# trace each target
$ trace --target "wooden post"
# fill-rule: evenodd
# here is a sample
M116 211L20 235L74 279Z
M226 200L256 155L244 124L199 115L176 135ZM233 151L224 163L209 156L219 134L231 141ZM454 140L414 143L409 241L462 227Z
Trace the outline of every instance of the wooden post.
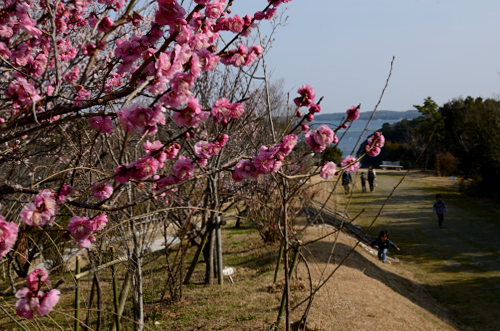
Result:
M75 300L75 311L74 315L75 319L74 324L74 331L80 331L80 280L76 279ZM80 272L80 262L78 256L76 256L75 269L75 274L79 274Z
M275 331L279 329L279 324L285 309L286 297L286 286L282 297L282 298L278 317L276 322ZM291 267L289 271L288 278L290 280L293 274L293 270L294 270L297 264L300 250L300 245L298 248L294 248L294 254L292 263Z
M120 331L121 330L120 321L119 298L118 289L118 284L116 272L115 267L114 265L111 265L112 276L113 280L113 289L114 301L115 315L115 319L116 331ZM111 259L114 260L114 255L115 251L114 247L111 247Z
M275 270L274 276L273 283L276 283L277 281L278 274L281 261L283 257L284 249L284 239L282 239L280 247L279 254Z
M124 279L123 288L120 294L119 301L119 311L118 315L120 316L123 312L128 294L129 291L131 286L130 276L130 272L128 270L127 272ZM111 331L116 331L116 320L113 320L113 324L111 328Z
M85 331L87 331L91 323L91 313L94 299L94 295L97 290L96 278L92 276L92 283L88 301L87 304L87 312L86 317L85 324L82 329Z
M211 227L210 225L210 233L208 241L208 260L206 261L207 265L206 273L205 278L205 284L210 285L212 285L214 280L214 271L215 261L214 257L215 243L216 235L214 230L213 223Z
M183 282L185 285L189 284L191 276L194 271L196 265L200 255L204 248L208 238L209 234L208 227L202 239L202 241L196 252L192 262Z
M218 268L218 281L219 285L223 285L223 276L222 271L223 267L222 252L222 248L221 227L221 220L220 216L217 216L216 232L217 244L217 259L218 265L217 270Z

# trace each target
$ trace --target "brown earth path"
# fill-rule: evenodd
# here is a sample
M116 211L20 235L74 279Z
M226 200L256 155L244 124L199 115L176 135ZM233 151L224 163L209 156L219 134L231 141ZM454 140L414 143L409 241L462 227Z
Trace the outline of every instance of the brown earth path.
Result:
M500 234L500 212L493 203L466 197L458 192L458 181L424 174L420 172L411 172L388 203L370 234L375 238L381 229L388 229L391 233L390 239L401 247L401 251L391 250L428 290L436 300L451 310L459 320L475 330L500 330L500 266L498 238ZM365 208L365 211L357 221L363 227L367 227L385 200L405 172L377 171L378 178L376 191L372 193L361 193L358 171L349 212L353 216ZM438 229L436 217L432 212L435 193L441 193L448 207L443 229ZM349 197L342 194L338 187L338 196L345 202Z

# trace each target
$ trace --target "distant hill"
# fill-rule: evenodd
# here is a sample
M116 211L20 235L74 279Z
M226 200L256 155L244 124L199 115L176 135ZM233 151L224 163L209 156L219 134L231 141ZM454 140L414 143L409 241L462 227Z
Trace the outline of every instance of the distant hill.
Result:
M396 111L382 110L375 112L374 120L391 120L412 119L417 117L421 115L421 114L418 110L414 109L415 110L400 111ZM344 119L346 115L345 111L340 113L331 113L321 114L315 115L314 120L317 122L333 122L342 120L343 117ZM360 112L360 120L368 120L372 114L371 110L366 112Z

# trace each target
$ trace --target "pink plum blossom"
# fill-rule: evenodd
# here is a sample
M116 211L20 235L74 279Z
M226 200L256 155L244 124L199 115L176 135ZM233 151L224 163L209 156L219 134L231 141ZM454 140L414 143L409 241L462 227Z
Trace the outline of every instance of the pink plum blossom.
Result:
M314 134L314 139L317 144L324 146L337 142L337 139L333 131L326 125L320 125Z
M132 173L131 177L136 180L142 180L156 173L161 164L158 160L150 155L147 155L134 162L129 165L130 168L134 167L136 169Z
M114 22L107 16L103 18L98 26L98 30L102 32L106 32L109 28L113 26Z
M275 152L272 151L268 148L264 146L261 146L260 150L258 155L253 157L252 160L258 174L266 174L272 172L275 168Z
M82 48L82 53L86 56L91 56L93 55L95 50L98 47L91 43L86 43Z
M165 149L167 159L172 159L176 157L181 147L178 143L174 143Z
M80 75L80 71L79 67L75 67L75 68L67 73L63 78L63 80L73 84L77 81Z
M93 231L100 231L104 229L108 221L107 216L105 213L102 213L102 214L90 220L90 222L92 226Z
M352 106L346 111L347 117L347 121L352 122L358 120L360 115L359 112L359 106Z
M249 37L252 29L253 28L257 26L253 21L252 16L249 14L248 14L243 17L244 25L243 30L241 34L241 36L245 37Z
M280 151L286 155L284 156L287 156L295 146L297 143L298 139L296 135L294 134L290 134L284 137L283 138L283 142L280 144L279 145Z
M135 104L129 107L123 108L117 113L119 118L119 122L126 131L133 131L136 129L141 129L141 133L146 133L150 135L156 133L157 129L157 124L165 124L165 117L163 113L164 110L162 106L158 104L152 109L148 107L142 107L137 104Z
M36 196L33 200L24 207L20 213L20 217L23 219L24 223L30 226L42 226L50 225L52 220L54 219L58 209L55 194L47 190L43 190L40 194Z
M185 126L197 127L201 122L205 121L209 117L209 113L205 111L202 111L201 107L198 102L198 99L191 95L190 94L186 107L174 113L173 117L172 117L176 125L180 126L187 125Z
M98 183L100 182L96 183L92 186L93 190L92 193L95 199L99 201L105 200L109 198L113 193L113 186L109 183Z
M240 160L236 165L232 173L232 178L237 182L239 182L249 177L254 175L256 171L256 169L252 161L250 160Z
M168 186L175 184L179 182L179 179L173 176L168 176L170 177L164 177L160 179L156 182L156 191L160 190Z
M265 19L268 20L272 19L276 14L277 13L277 9L275 8L268 8L265 13Z
M215 101L212 107L212 115L214 118L214 122L217 123L223 119L228 117L234 119L240 117L244 112L244 108L241 103L237 103L231 104L228 99L224 98Z
M187 157L185 157L181 155L178 160L173 166L173 175L180 181L184 180L194 175L194 167L193 160Z
M48 273L46 270L42 269L34 269L28 276L26 280L29 289L34 292L38 291L40 289L40 285L43 284L51 285L51 283L48 279Z
M275 8L279 6L283 3L287 3L293 1L291 0L268 0L268 3L272 3L272 6Z
M223 9L227 2L223 1L215 0L211 3L207 3L205 10L205 15L209 18L213 19L217 19L221 16L222 12Z
M197 157L201 159L207 159L213 155L211 151L211 143L204 141L198 141L194 146L194 152L196 156Z
M13 35L13 31L11 27L4 25L2 26L0 26L0 37L3 38L8 39L12 37Z
M343 170L349 173L356 171L359 167L360 165L356 158L354 156L348 155L341 163L341 167L345 169Z
M335 163L332 162L328 162L322 167L320 175L323 179L328 179L332 178L335 174L336 170L336 166Z
M242 31L244 26L244 20L238 15L236 15L228 19L228 27L230 31L234 33L238 33Z
M26 72L36 78L37 78L41 77L43 73L44 73L47 66L47 58L44 53L39 53L34 59L31 55L27 57L28 62L26 68Z
M91 92L86 90L87 89L81 88L77 93L74 99L73 104L78 107L81 107L83 104L84 103L80 101L87 101L89 100L91 96Z
M40 97L38 93L35 89L31 82L28 82L24 77L19 77L14 81L10 84L5 93L6 93L7 97L11 98L14 103L21 106L29 106L40 99Z
M134 170L130 168L126 165L121 165L117 167L113 176L113 179L118 182L122 184L125 184L131 177Z
M262 47L259 45L254 44L249 48L248 53L245 59L244 65L246 66L250 66L257 57L261 57L263 52Z
M182 6L178 4L177 0L159 0L158 2L159 8L155 16L155 22L161 26L169 25L172 30L178 31L181 27L187 23L184 17L186 16L186 12Z
M228 18L224 17L221 17L217 22L217 26L213 29L216 31L230 31L234 33L238 33L242 31L244 26L245 26L244 20L239 15L234 15L236 16Z
M94 230L94 224L90 221L88 217L83 217L75 216L70 219L70 221L68 225L68 229L73 235L78 244L78 248L88 248L91 246L91 242L96 241L92 234Z
M41 269L35 269L27 277L28 288L24 287L16 292L15 297L19 299L16 303L16 311L17 315L29 319L33 319L35 311L39 317L43 316L49 313L57 303L59 299L60 290L55 289L45 292L40 290L40 285L44 283L50 286L50 282L48 279L48 271Z
M114 126L112 121L109 117L105 116L96 116L89 118L89 125L92 129L108 134L112 132Z
M327 145L338 142L338 138L337 138L332 130L326 125L322 125L316 130L307 132L305 136L306 143L310 146L313 152L321 152L325 149Z
M5 221L4 217L0 214L0 260L8 253L10 249L14 244L16 240L18 232L18 225L14 223Z
M239 67L245 64L248 51L244 45L240 45L237 49L232 49L226 52L226 54L222 54L220 58L220 62L226 65L231 65L235 67Z
M368 155L374 157L380 154L381 150L385 143L385 138L380 132L376 132L367 140L368 144L364 147Z
M18 66L24 66L26 65L28 61L28 57L30 54L31 50L29 46L25 43L22 43L14 49L12 51L10 58L11 62Z
M259 11L254 14L254 19L259 21L264 19L266 16L264 12L260 11Z
M181 93L178 93L174 91L169 91L169 92L164 95L164 96L160 98L160 102L162 102L165 107L172 108L179 108L182 104L186 104L188 101L188 97L191 95L189 91L185 91Z
M297 107L310 107L314 102L315 96L313 88L309 85L305 84L301 86L300 86L297 92L299 93L300 97L295 98L294 101Z
M229 138L230 137L226 134L222 134L221 136L220 134L218 141L221 147L222 147L228 142Z
M159 55L157 60L155 64L156 73L157 77L165 77L168 81L173 77L175 73L179 72L182 68L178 61L174 61L174 64L171 63L172 52L164 52Z
M318 113L322 110L321 109L320 105L316 104L312 104L309 109L309 113L314 114L314 113Z
M193 0L195 3L206 6L210 3L211 0Z
M98 2L106 4L111 7L115 9L120 9L124 6L125 0L99 0Z
M116 88L122 86L122 84L121 80L122 76L121 75L117 73L112 72L108 75L112 77L110 78L106 81L106 82L104 90L104 93L109 93Z
M43 316L49 313L58 302L59 301L59 297L60 291L56 289L53 289L46 293L42 293L43 296L42 296L40 304L38 310L38 316Z
M170 86L173 91L179 93L184 93L190 89L194 86L195 77L188 73L180 72L175 74L173 78L170 81Z
M28 288L25 287L17 291L15 295L19 300L16 303L16 311L17 315L29 319L33 319L34 312L38 310L40 304L39 297L31 292Z
M143 144L144 149L148 152L148 155L150 155L157 159L160 163L160 168L162 168L164 163L168 157L163 144L161 141L157 140L153 142L145 141L147 142Z
M209 71L214 70L220 59L220 57L212 53L206 49L202 48L195 53L198 55L198 64L201 70L205 71Z
M5 43L1 42L0 43L0 56L4 57L5 58L9 58L11 54L11 52Z
M69 195L72 193L73 189L73 187L69 185L63 185L60 189L57 196L57 201L60 203L64 203Z
M206 167L208 163L208 159L206 159L198 158L196 161L198 165L202 168Z

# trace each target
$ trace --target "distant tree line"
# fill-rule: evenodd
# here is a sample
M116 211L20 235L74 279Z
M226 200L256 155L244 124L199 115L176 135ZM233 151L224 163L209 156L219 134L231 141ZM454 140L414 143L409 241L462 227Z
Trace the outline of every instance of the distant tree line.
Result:
M404 168L408 168L416 159L422 153L418 166L421 170L432 169L442 176L459 175L466 179L473 179L475 184L470 189L477 194L483 193L500 196L500 150L498 146L500 139L500 101L495 99L474 98L470 96L466 98L456 98L446 103L440 107L429 97L425 99L423 105L415 105L421 115L411 120L406 119L392 124L384 123L380 130L387 140L381 154L377 157L363 159L362 164L365 168L370 165L379 166L383 160L400 161ZM358 150L358 155L364 151L365 141ZM433 134L428 147L424 148Z

